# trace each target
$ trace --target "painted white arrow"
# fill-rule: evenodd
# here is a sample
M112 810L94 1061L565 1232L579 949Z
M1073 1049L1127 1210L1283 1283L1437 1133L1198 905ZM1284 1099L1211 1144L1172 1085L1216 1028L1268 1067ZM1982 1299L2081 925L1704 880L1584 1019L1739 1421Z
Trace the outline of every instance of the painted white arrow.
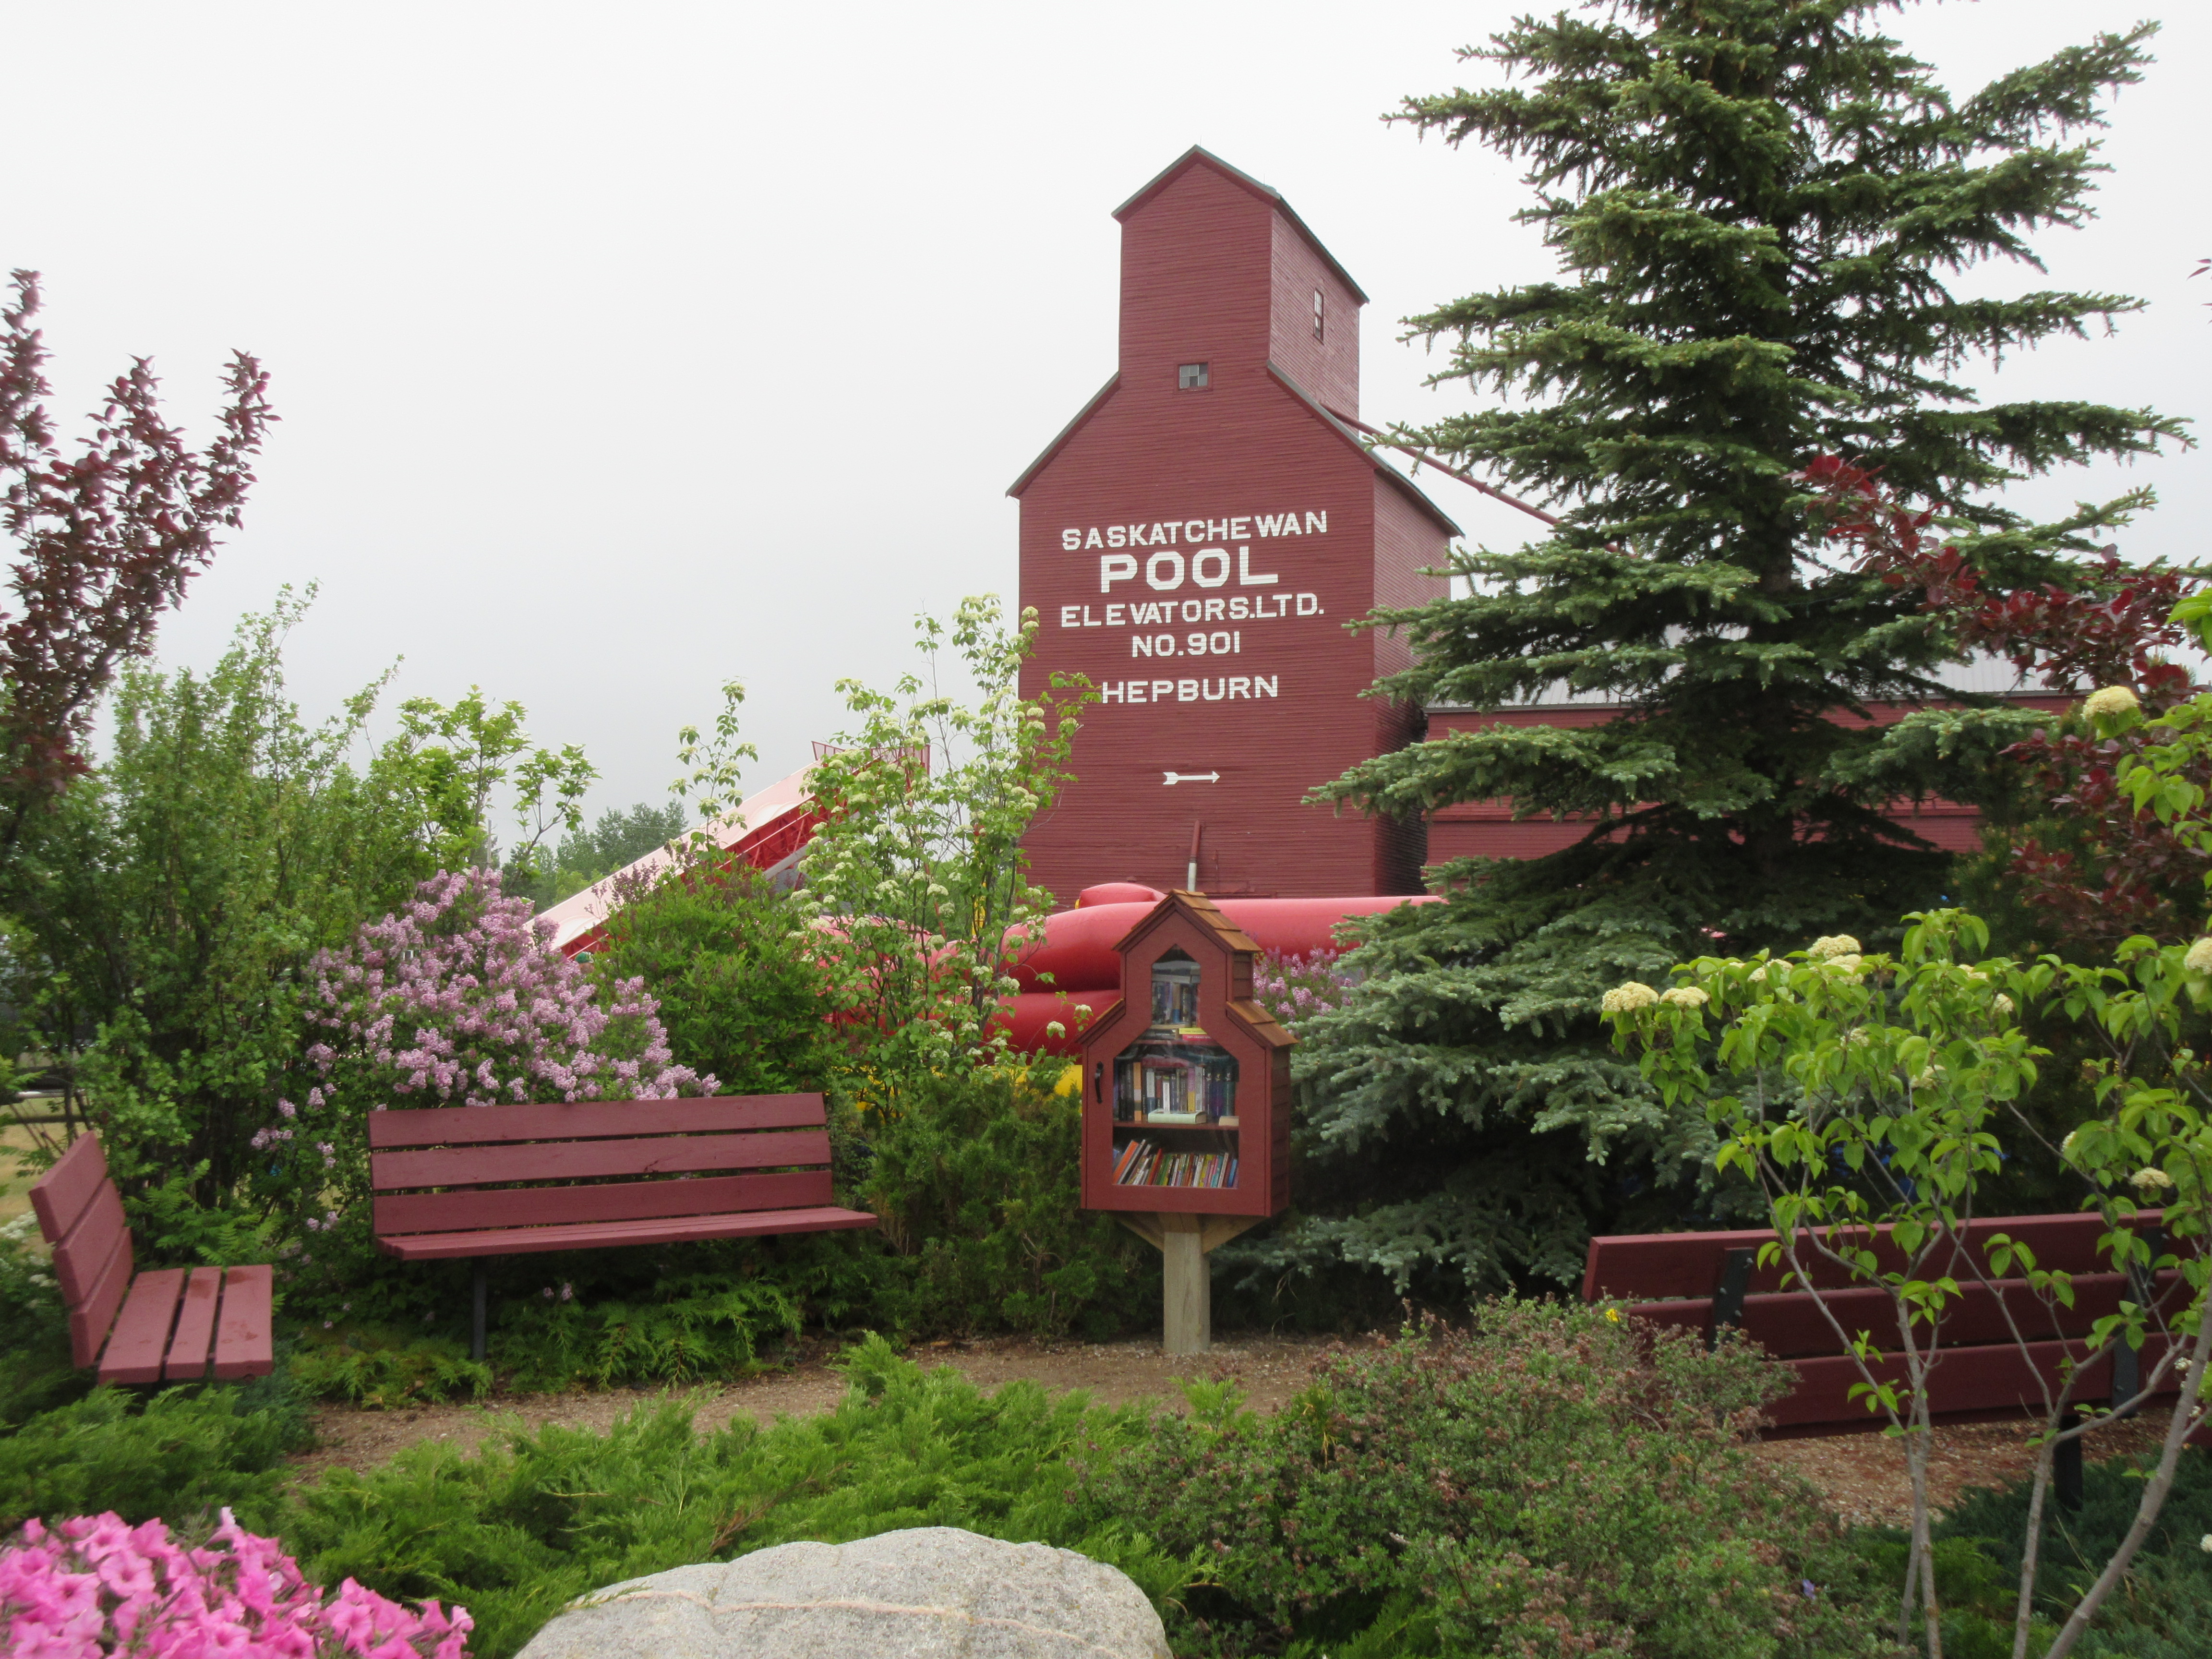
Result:
M1185 774L1171 771L1164 772L1164 786L1172 786L1184 781L1212 783L1220 781L1220 775L1218 770L1204 774Z

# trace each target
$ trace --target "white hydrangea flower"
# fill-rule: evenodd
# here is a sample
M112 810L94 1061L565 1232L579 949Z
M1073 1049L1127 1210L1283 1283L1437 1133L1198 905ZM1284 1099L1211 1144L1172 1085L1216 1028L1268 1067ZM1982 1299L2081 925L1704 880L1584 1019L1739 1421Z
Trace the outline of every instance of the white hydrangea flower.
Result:
M1863 958L1859 955L1849 953L1828 958L1824 965L1830 969L1855 975L1863 970Z
M2136 712L2140 705L2132 690L2124 686L2109 686L2093 692L2084 700L2083 710L2089 717L2114 716Z
M2190 973L2202 975L2212 974L2212 937L2202 937L2192 943L2183 958L2184 969Z
M2001 993L1993 999L1993 1006L1996 1013L2001 1017L2009 1017L2014 1013L2015 1006L2012 999L2007 994Z
M2069 1133L2063 1139L2059 1149L2062 1158L2070 1160L2073 1155L2073 1151L2080 1132L2077 1128Z
M1669 989L1661 994L1658 1000L1660 1003L1688 1007L1704 1006L1711 1001L1710 994L1702 988L1690 986L1680 986Z
M1652 1006L1659 1000L1659 995L1652 988L1640 982L1630 981L1607 992L1601 999L1601 1008L1603 1013L1631 1012Z
M2212 1553L2212 1533L2208 1533L2203 1536L2200 1541L2200 1549L2208 1553Z
M1827 961L1844 957L1858 957L1862 949L1859 941L1849 934L1818 937L1808 948L1808 954L1814 961Z
M2129 1178L2130 1183L2141 1193L2147 1194L2154 1190L2170 1191L2176 1186L2172 1177L2161 1170L2153 1167L2147 1167L2138 1170Z

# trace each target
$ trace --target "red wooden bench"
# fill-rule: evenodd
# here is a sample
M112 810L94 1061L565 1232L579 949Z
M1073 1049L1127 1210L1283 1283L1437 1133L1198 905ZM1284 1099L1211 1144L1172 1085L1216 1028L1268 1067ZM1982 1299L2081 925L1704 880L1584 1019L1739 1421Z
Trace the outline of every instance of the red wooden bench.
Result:
M1759 1267L1758 1251L1774 1234L1751 1231L1605 1237L1591 1240L1582 1291L1586 1301L1621 1300L1630 1316L1703 1333L1710 1347L1723 1328L1736 1328L1794 1371L1793 1390L1769 1407L1768 1438L1823 1436L1878 1429L1887 1420L1849 1392L1863 1377L1816 1304L1825 1301L1848 1334L1895 1338L1894 1316L1886 1291L1862 1285L1803 1253L1814 1285L1783 1290L1785 1261ZM1951 1265L1964 1293L1948 1310L1927 1389L1936 1422L1987 1421L2045 1414L2043 1384L2057 1392L2069 1352L2079 1356L2094 1321L2116 1311L2122 1297L2173 1316L2188 1294L2180 1273L2116 1273L2094 1249L2106 1224L2094 1212L1978 1219L1966 1228L1966 1243L1990 1283L1977 1283L1964 1262ZM2139 1352L2122 1347L2075 1372L2071 1400L2087 1405L2133 1399L2147 1370L2165 1353L2168 1339L2151 1335ZM2045 1305L2019 1277L1997 1278L1979 1253L1995 1232L2029 1244L2040 1267L2073 1274L2074 1306ZM2078 1509L2081 1487L2080 1438L2060 1443L2054 1480L2062 1504ZM2165 1249L2160 1212L2144 1211L2133 1219L2156 1254ZM1902 1385L1908 1378L1902 1355L1890 1354L1870 1367L1878 1379ZM1901 1265L1882 1227L1873 1247L1885 1271ZM2170 1373L2160 1393L2179 1392ZM2015 1322L2027 1351L2012 1339Z
M43 1235L50 1245L70 1321L74 1363L80 1367L96 1365L100 1382L133 1384L234 1379L267 1375L274 1369L270 1266L163 1269L134 1274L133 1243L119 1197L95 1135L82 1133L31 1188L31 1200Z
M407 1261L475 1257L471 1352L483 1359L486 1288L483 1259L512 1255L873 1227L878 1217L833 1203L824 1102L817 1094L379 1110L368 1118L377 1248Z
M1620 1299L1629 1315L1702 1333L1711 1343L1722 1328L1736 1327L1795 1372L1794 1390L1770 1407L1770 1438L1827 1434L1879 1427L1882 1419L1848 1393L1863 1378L1815 1302L1826 1302L1846 1332L1895 1339L1894 1318L1886 1291L1855 1283L1833 1267L1815 1267L1806 1252L1814 1285L1782 1289L1786 1261L1757 1267L1758 1251L1774 1234L1749 1231L1596 1237L1589 1245L1583 1289L1584 1300ZM1937 1421L1991 1420L2042 1410L2038 1376L2057 1388L2069 1349L2076 1353L2094 1320L2116 1311L2122 1297L2173 1311L2185 1294L2180 1273L2168 1270L2151 1285L2112 1269L2094 1247L2106 1224L2094 1212L1983 1218L1969 1224L1966 1249L1978 1252L1999 1231L2033 1248L2039 1267L2073 1273L2074 1306L2048 1306L2016 1276L2000 1279L1979 1260L1989 1285L1976 1283L1963 1263L1951 1268L1964 1292L1944 1317L1939 1360L1929 1376L1929 1405ZM2138 1376L2164 1353L2166 1339L2153 1336L2138 1354L2123 1348L2078 1372L2072 1397L2087 1403L2133 1396ZM1873 1367L1883 1381L1905 1381L1903 1358L1893 1356ZM1874 1246L1885 1269L1898 1265L1883 1227ZM2135 1218L2138 1229L2157 1235L2161 1214L2147 1211ZM2028 1344L2026 1355L2014 1340L2008 1314Z

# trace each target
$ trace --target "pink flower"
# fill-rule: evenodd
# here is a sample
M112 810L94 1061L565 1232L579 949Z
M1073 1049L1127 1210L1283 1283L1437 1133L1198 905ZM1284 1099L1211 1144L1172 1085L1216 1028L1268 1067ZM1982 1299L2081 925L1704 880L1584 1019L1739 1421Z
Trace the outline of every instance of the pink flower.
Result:
M11 1654L48 1659L93 1659L112 1651L191 1659L231 1654L254 1659L315 1659L343 1652L370 1659L465 1659L466 1634L474 1623L462 1608L443 1609L434 1600L415 1612L349 1581L326 1600L273 1540L245 1533L226 1510L210 1546L187 1553L177 1547L158 1520L129 1529L114 1515L63 1520L52 1533L33 1519L0 1554L0 1623Z

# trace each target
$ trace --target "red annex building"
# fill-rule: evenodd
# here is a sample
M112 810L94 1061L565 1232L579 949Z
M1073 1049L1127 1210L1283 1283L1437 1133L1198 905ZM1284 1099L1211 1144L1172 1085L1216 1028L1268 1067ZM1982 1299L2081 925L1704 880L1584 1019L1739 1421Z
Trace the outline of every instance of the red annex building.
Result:
M1103 690L1076 744L1076 781L1028 836L1032 878L1067 902L1085 885L1119 880L1229 896L1360 896L1419 893L1425 828L1304 805L1305 793L1358 762L1418 738L1422 712L1359 696L1410 659L1403 640L1343 626L1379 606L1412 606L1443 594L1444 580L1419 574L1443 564L1457 526L1357 437L1359 313L1366 297L1279 193L1195 147L1122 204L1119 370L1010 488L1021 504L1020 602L1041 613L1039 650L1024 673L1024 695L1036 696L1053 671L1084 672Z

